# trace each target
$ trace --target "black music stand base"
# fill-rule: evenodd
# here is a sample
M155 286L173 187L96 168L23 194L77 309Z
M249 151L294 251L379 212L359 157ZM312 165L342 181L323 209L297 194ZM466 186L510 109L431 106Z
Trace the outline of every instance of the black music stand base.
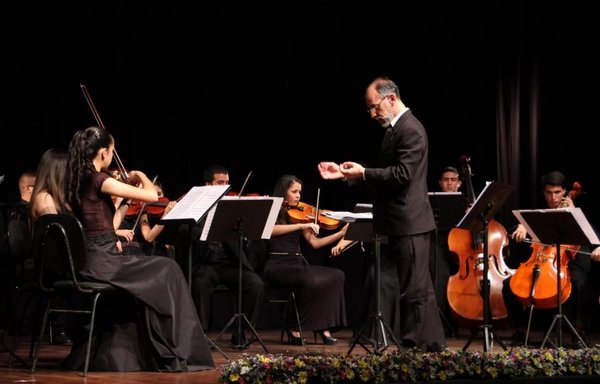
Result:
M207 336L205 334L205 339L206 339L210 349L213 349L220 353L220 354L226 358L226 360L230 361L230 359L228 355L212 340Z
M260 337L259 337L257 332L248 319L244 313L235 313L220 333L217 338L217 340L222 340L222 336L231 326L235 324L235 329L237 330L236 339L233 345L233 348L238 349L247 349L253 342L258 341L264 349L266 353L269 353L268 349ZM254 336L254 338L244 342L243 341L245 329L243 326L244 323L250 330Z
M396 345L401 348L399 343L390 327L385 322L381 313L379 312L370 316L370 319L365 322L353 340L347 353L348 357L357 344L360 344L367 353L380 354L384 352L388 348L390 344L387 337L391 338ZM366 332L366 331L370 329L375 331L372 339ZM372 346L372 350L367 346L366 339Z
M562 347L562 321L564 320L571 330L573 334L586 349L587 345L575 329L571 323L565 315L563 315L562 310L561 274L560 270L557 274L557 291L558 313L554 317L550 326L543 340L540 348L544 348L547 340L555 325L557 326L557 340L556 347ZM558 242L556 245L556 265L561 265L560 245Z
M471 335L469 339L462 349L463 351L467 349L478 334L480 329L483 334L483 341L484 343L483 348L484 352L490 352L493 346L493 341L495 337L498 343L504 350L508 350L506 346L496 334L493 329L492 325L488 324L483 324L476 330L471 330Z
M238 233L239 244L238 283L238 313L234 314L219 334L216 340L221 340L223 333L228 330L234 323L237 331L236 334L237 337L233 346L236 349L247 349L252 342L258 341L264 349L265 353L269 353L268 349L242 310L242 284L243 272L242 254L244 234L243 229L244 225L244 221L243 217L238 217L237 220L236 229ZM242 342L245 337L245 331L244 324L248 326L254 336L250 341Z
M375 309L364 324L361 327L359 331L354 338L347 353L348 357L358 343L360 344L367 353L371 353L380 354L386 350L389 346L388 335L400 350L401 347L392 330L385 322L381 312L380 301L380 236L375 234L375 254L374 273L373 292L374 290ZM373 348L371 351L360 339L364 336L371 342ZM374 340L365 332L368 330L375 331Z

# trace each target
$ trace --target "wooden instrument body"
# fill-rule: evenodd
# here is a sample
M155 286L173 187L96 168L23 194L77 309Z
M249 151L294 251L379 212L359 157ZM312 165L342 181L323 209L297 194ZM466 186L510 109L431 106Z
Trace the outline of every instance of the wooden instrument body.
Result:
M561 289L561 303L565 302L571 294L571 287L570 275L568 267L568 262L579 248L578 246L566 245L560 249L560 266L558 266L558 259L556 256L556 246L536 243L532 244L532 253L529 259L518 267L510 281L510 288L519 301L524 305L533 305L538 308L554 308L558 306L558 274L560 269Z
M456 274L450 276L447 289L448 302L453 314L459 322L469 326L481 323L484 319L484 304L482 291L483 287L483 259L484 255L483 242L479 240L480 234L469 230L455 228L450 231L448 242L450 250L457 254L459 259L459 268ZM502 253L504 247L508 245L507 231L498 221L491 220L488 225L488 259L489 303L491 320L504 320L508 316L502 293L503 280L512 275L514 271L505 264Z

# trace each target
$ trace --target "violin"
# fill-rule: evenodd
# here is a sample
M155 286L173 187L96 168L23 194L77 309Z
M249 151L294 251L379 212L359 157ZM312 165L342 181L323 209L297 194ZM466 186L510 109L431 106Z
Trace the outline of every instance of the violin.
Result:
M489 267L486 276L484 276L484 257L483 250L485 234L481 231L473 231L465 229L453 228L450 232L448 238L449 249L459 256L459 264L457 273L451 276L448 281L447 290L448 303L454 317L460 322L467 326L474 326L485 320L502 320L507 319L508 315L502 292L503 280L515 272L504 263L503 254L503 248L508 245L508 237L506 229L498 222L491 219L488 224L487 237L488 250L487 261ZM470 158L464 155L461 159L469 203L474 204L475 198L471 177ZM484 284L487 284L488 303L489 303L488 313L484 317Z
M138 200L135 200L131 202L125 216L127 217L136 216L142 211L150 216L157 217L162 217L166 208L170 202L168 198L164 197L159 197L157 201L149 203L144 203Z
M315 222L322 228L330 230L334 230L338 228L340 224L340 221L327 217L322 214L323 211L318 209L311 205L301 202L300 202L295 206L288 206L287 213L293 223L306 223ZM317 210L318 212L318 219L317 216Z
M240 193L235 191L228 191L226 194L226 196L240 196ZM244 194L243 196L262 196L258 193L246 193L248 194Z
M556 246L531 242L532 252L529 259L518 267L510 281L510 289L520 302L524 305L533 305L539 308L554 308L558 306L558 273L560 273L561 281L560 291L561 295L561 304L565 302L570 295L572 289L568 264L579 250L580 246L566 245L560 247L560 254L561 266L557 265ZM571 189L565 196L575 200L582 192L582 185L576 180Z

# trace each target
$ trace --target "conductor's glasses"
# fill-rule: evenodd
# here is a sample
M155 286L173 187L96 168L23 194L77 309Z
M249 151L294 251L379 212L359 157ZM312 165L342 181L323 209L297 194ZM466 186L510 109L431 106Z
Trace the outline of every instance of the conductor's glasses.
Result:
M378 103L369 105L367 107L367 113L370 113L378 108L380 105L389 95L385 95Z

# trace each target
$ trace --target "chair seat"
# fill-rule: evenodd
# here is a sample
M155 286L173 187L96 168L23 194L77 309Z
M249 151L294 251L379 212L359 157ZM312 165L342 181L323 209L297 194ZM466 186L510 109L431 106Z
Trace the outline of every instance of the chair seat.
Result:
M116 292L120 289L108 283L93 281L80 281L76 284L71 280L59 280L52 283L52 289L57 290L67 290L71 291L75 289L76 290L78 285L81 290L82 290L88 293L95 292L109 293L110 292Z

